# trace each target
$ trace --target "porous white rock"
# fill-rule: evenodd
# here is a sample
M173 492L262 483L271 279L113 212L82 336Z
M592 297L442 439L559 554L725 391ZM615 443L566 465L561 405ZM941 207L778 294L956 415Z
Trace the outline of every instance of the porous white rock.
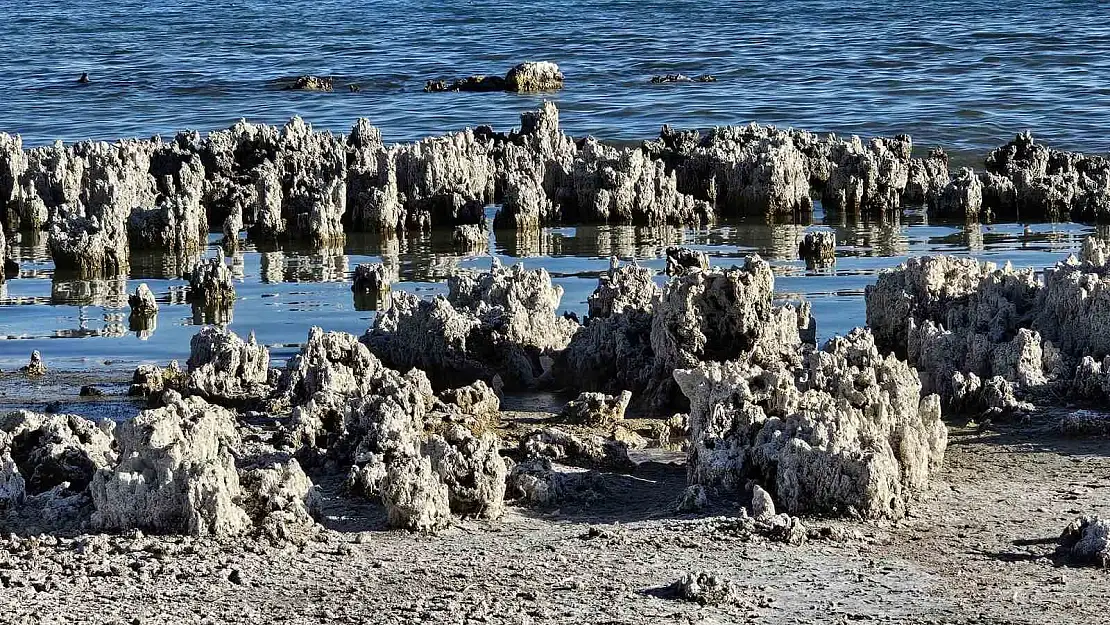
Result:
M556 361L555 378L572 387L616 394L626 389L646 405L661 410L679 399L671 375L674 369L694 365L704 360L795 358L797 347L813 340L814 324L807 305L774 305L774 279L769 265L757 257L749 257L741 268L688 271L672 278L661 290L653 281L651 270L634 266L615 266L600 278L598 287L589 299L590 317Z
M808 267L820 266L835 262L836 240L834 232L826 230L806 232L798 247L798 253L800 258L805 261Z
M709 258L707 253L685 247L671 246L665 249L666 263L666 274L670 276L679 275L692 270L709 270L710 266Z
M310 529L315 525L314 515L320 505L320 497L312 482L294 458L284 462L275 462L268 465L243 471L241 475L241 489L244 494L243 506L251 519L256 531L272 540L285 540L296 539L300 533Z
M983 185L972 169L968 168L961 168L944 187L932 195L930 199L930 214L940 217L958 217L974 220L978 218L983 205Z
M555 193L564 220L587 223L706 224L716 219L711 204L679 191L675 172L668 169L663 161L654 158L642 148L617 149L603 144L589 136L575 156L566 181Z
M940 418L940 399L933 395L923 397L916 371L893 356L881 357L869 332L856 329L847 336L832 339L820 350L807 352L799 368L781 362L761 365L740 361L701 363L696 368L675 371L675 378L690 401L690 449L687 461L689 483L739 491L747 479L754 479L771 491L780 507L793 514L822 511L876 518L900 518L942 463L948 433Z
M26 482L20 471L11 453L11 435L6 432L0 431L0 505L0 510L6 507L13 507L23 503L26 492Z
M532 388L546 371L542 361L566 346L578 325L556 314L563 290L553 283L544 269L526 270L521 264L507 269L494 259L491 271L479 273L460 272L448 280L448 296L424 300L402 293L394 293L391 309L377 316L374 326L361 339L390 366L402 369L417 367L426 372L438 388L466 385L478 379L490 382L498 375L512 388Z
M205 171L199 155L195 150L195 138L191 140L187 133L181 133L172 144L158 147L151 155L150 174L157 188L159 202L148 206L139 206L132 210L128 219L128 239L131 247L136 249L169 250L180 252L199 251L205 246L209 229L205 210L202 205Z
M562 89L564 81L564 76L557 64L547 61L520 63L509 70L505 77L506 88L511 91L522 92L551 91Z
M128 396L157 397L169 386L178 386L184 375L175 359L165 368L154 365L140 365L133 373L132 382L129 388Z
M438 400L434 403L429 420L461 424L476 433L494 429L501 424L500 399L492 387L479 379L470 385L442 391L438 394Z
M1040 280L1031 269L1021 270L952 257L927 257L909 260L896 270L882 274L875 285L867 287L867 318L881 346L907 355L911 363L919 368L926 391L938 391L951 400L953 373L974 374L985 381L998 375L1018 390L1038 390L1050 385L1090 399L1101 393L1101 360L1110 354L1110 299L1103 284L1108 277L1106 244L1094 238L1085 240L1080 258L1072 257L1045 270Z
M20 371L30 376L37 377L45 375L47 372L47 367L43 358L39 350L33 350L30 356L28 364L20 368Z
M433 469L431 461L428 457L406 457L391 465L382 484L382 500L388 514L388 524L392 527L427 533L435 533L448 527L452 521L449 499L449 490Z
M873 138L866 145L857 137L844 141L832 143L829 149L830 173L822 191L822 203L826 211L841 211L853 213L879 213L902 208L902 196L908 183L912 141L908 135L900 135L893 138Z
M1110 160L1105 157L1062 151L1037 143L1030 133L1021 133L1013 140L991 152L985 160L986 173L981 179L984 183L984 206L1004 216L1019 215L1024 219L1037 219L1061 221L1070 219L1088 221L1100 219L1110 208Z
M280 163L283 169L281 177L281 214L291 234L320 244L341 245L345 238L342 221L346 208L347 151L343 141L329 132L316 132L299 117L294 117L282 128L279 145Z
M268 394L269 353L266 347L258 344L252 331L246 342L229 330L210 326L204 328L192 337L190 357L187 362L188 371L184 387L190 394L197 394L214 403L237 402L251 396L257 397Z
M489 432L477 436L461 425L453 425L446 428L442 435L431 435L424 445L424 453L430 458L432 468L447 487L451 511L460 515L491 519L500 518L503 514L507 472L506 464L499 454L500 441L497 436Z
M733 582L721 576L705 572L692 573L687 572L672 584L671 590L677 598L703 605L715 606L733 603L739 601L739 591Z
M250 528L250 519L238 503L241 493L233 452L240 443L233 412L209 404L199 397L188 397L158 409L146 410L115 428L120 460L115 468L102 468L95 473L90 488L95 509L92 520L97 527L116 530L141 529L145 531L180 533L195 535L236 535Z
M604 483L597 471L577 469L554 464L549 457L527 458L511 467L508 477L506 494L514 503L542 507L549 507L572 501L602 497L604 493Z
M1101 360L1110 354L1110 262L1106 243L1093 237L1085 240L1079 259L1070 258L1044 270L1044 287L1037 302L1035 325L1041 334L1061 350L1076 357L1089 356Z
M143 316L152 316L158 312L158 304L153 293L145 283L141 283L136 289L135 293L129 295L128 300L132 315Z
M653 310L651 341L657 366L668 374L673 369L694 366L703 361L721 361L739 357L744 354L777 354L794 350L802 341L798 328L811 322L807 306L784 309L773 305L774 279L770 266L757 256L746 258L743 267L707 272L696 272L675 278L667 284Z
M488 251L489 243L489 236L484 224L463 224L455 227L452 236L453 242L457 250L467 253L476 254L483 254Z
M325 332L315 327L310 330L308 341L299 353L290 358L280 377L276 395L293 406L294 427L299 442L309 448L327 449L340 458L358 463L389 460L394 456L416 456L419 446L418 433L422 431L425 414L433 401L431 388L422 372L414 371L404 376L386 367L351 335L338 332Z
M718 127L703 136L697 131L676 131L667 126L663 127L658 141L647 143L648 150L676 171L678 190L701 200L707 200L722 216L753 214L760 215L803 213L812 211L813 205L810 195L810 163L801 146L812 141L812 137L804 133L753 124L741 127Z
M1059 540L1058 552L1075 562L1095 565L1104 568L1110 568L1110 522L1097 516L1091 515L1085 515L1074 520L1064 529Z
M382 263L374 263L372 264L360 264L356 266L353 278L352 290L357 293L374 294L384 293L390 291L390 280L386 269Z
M0 500L21 500L23 495L34 496L56 489L72 494L83 494L97 470L115 464L116 454L112 447L112 431L114 424L109 421L98 424L77 415L67 414L43 414L20 410L0 417Z
M625 443L595 435L576 436L558 428L545 428L533 432L521 438L519 444L520 451L525 458L544 458L564 464L591 469L605 469L628 470L634 465L628 455L628 448Z
M751 516L756 519L763 519L775 516L775 505L773 499L769 493L757 484L752 489L752 498L750 508Z
M612 427L624 420L624 415L632 397L632 393L626 390L615 396L599 393L583 392L577 398L565 404L560 413L560 419L568 423L598 427Z
M942 190L950 182L949 159L946 153L940 148L931 148L926 158L911 158L908 166L906 187L903 196L903 204L908 205L925 205L934 195Z
M231 269L226 265L222 253L215 257L199 261L190 269L185 277L189 284L189 292L188 296L190 300L207 304L218 305L230 304L236 297Z
M651 269L632 264L613 267L599 278L598 286L587 300L589 312L585 327L577 330L569 344L556 358L555 376L561 384L574 388L615 394L628 389L636 394L648 388L654 379L654 353L651 346L651 328L653 303L663 292L653 280L654 273Z

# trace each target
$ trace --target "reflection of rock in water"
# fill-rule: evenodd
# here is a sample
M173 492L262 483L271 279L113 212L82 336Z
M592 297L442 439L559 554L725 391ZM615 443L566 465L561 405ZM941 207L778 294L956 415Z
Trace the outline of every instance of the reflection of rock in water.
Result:
M566 238L563 234L554 232L550 229L532 228L524 228L515 230L495 230L495 243L505 254L518 258L522 258L542 256L558 256L563 255L563 242Z
M682 244L685 240L685 232L684 228L665 225L645 226L623 226L612 226L582 227L576 229L574 238L563 242L565 253L581 256L630 258L652 258L658 256L666 247Z
M281 251L260 252L261 278L262 282L268 284L275 284L283 281L284 273L284 255Z
M185 305L189 303L188 298L188 291L187 287L181 286L170 287L168 294L168 304L172 306L175 305Z
M353 291L353 297L355 310L360 311L387 311L392 303L391 291L388 287L383 290L375 292L365 292Z
M95 306L101 306L107 308L123 308L127 301L126 278L117 278L86 280L53 280L51 286L51 303L56 305Z
M869 255L874 257L901 256L909 254L909 240L899 219L876 222L857 220L854 224L834 229L838 241L842 247L851 247L859 249L870 249Z
M460 266L461 257L454 255L435 254L428 258L426 267L418 266L414 268L413 277L407 279L418 281L443 281L451 277L457 273Z
M207 305L195 302L192 304L193 322L194 325L215 325L224 326L233 322L233 309L234 307L232 303Z
M232 250L230 258L231 263L230 266L233 279L237 281L241 281L245 280L245 256L242 250L238 248Z
M766 224L766 231L768 235L768 247L759 246L760 255L769 260L788 261L797 259L799 245L805 235L806 225L787 223L782 224Z
M123 315L119 313L105 313L101 319L103 325L99 327L93 327L93 320L90 316L88 307L82 306L78 313L78 327L73 329L55 329L52 336L56 338L116 337L122 337L128 332L123 323Z
M261 282L268 284L275 284L285 282L332 282L345 281L349 270L348 266L349 260L342 247L301 247L290 249L284 245L282 250L268 245L268 249L259 249ZM237 265L242 266L242 254L238 254Z
M154 334L157 328L157 314L145 314L132 312L129 317L129 330L133 332L141 340L145 340Z
M981 252L985 249L984 237L984 233L981 225L977 223L964 225L963 232L964 238L969 251L974 252Z
M200 251L178 252L161 252L150 250L148 251L132 251L130 261L130 278L135 279L179 279L198 261L201 255Z
M348 270L348 257L343 254L342 248L325 248L310 254L290 254L285 257L283 276L286 282L336 282L345 281Z

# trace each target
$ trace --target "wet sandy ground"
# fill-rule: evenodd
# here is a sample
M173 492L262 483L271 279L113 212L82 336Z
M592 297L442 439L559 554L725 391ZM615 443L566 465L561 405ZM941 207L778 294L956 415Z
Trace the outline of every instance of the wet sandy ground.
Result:
M327 498L320 533L302 545L277 546L253 541L121 536L89 545L87 539L52 541L0 540L0 621L15 623L165 623L169 622L254 623L487 622L500 623L857 623L1104 623L1110 578L1102 569L1068 567L1054 558L1055 539L1065 524L1080 513L1110 514L1110 441L1060 438L1045 427L1056 418L1049 412L1022 424L996 426L986 431L952 425L949 452L936 484L908 518L893 524L806 518L809 528L833 527L832 536L793 546L737 531L738 505L723 502L699 515L675 515L672 506L686 483L680 454L657 453L630 475L606 474L602 491L580 503L542 512L514 507L500 523L464 522L435 538L384 530L384 517L378 505L338 498L338 479L317 479ZM736 603L706 607L676 599L665 588L686 571L708 571L733 580L740 590Z

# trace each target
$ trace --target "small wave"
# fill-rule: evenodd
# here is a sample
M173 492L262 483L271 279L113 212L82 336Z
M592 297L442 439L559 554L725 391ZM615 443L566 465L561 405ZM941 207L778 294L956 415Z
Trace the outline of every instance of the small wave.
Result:
M986 117L989 114L981 110L962 108L956 111L956 116L965 119L978 119Z

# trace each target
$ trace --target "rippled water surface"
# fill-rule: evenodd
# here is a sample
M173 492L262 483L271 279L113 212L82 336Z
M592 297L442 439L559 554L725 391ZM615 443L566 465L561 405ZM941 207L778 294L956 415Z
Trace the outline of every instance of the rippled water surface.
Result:
M715 265L742 264L744 256L757 252L772 263L776 276L776 295L783 299L804 298L813 304L820 341L865 323L864 290L880 270L897 265L909 256L933 253L968 255L1016 266L1042 268L1077 250L1091 228L1075 224L1037 225L931 225L911 216L903 224L829 224L838 238L837 263L828 269L808 270L797 257L797 243L808 226L801 224L723 224L704 230L658 227L609 226L547 229L535 233L491 232L492 252L504 263L522 262L529 267L545 267L565 290L561 308L584 315L587 299L613 255L663 271L663 251L668 245L682 244L707 251ZM55 278L44 245L25 242L16 249L22 275L0 287L0 368L9 369L25 363L30 350L39 349L55 368L113 371L130 369L139 363L188 358L190 337L211 318L185 302L186 282L178 278L179 259L162 257L134 257L130 280L73 282ZM402 281L395 287L427 296L446 292L445 280L455 268L489 268L491 255L455 252L448 232L397 239L352 237L344 250L258 249L250 245L232 258L239 298L232 309L230 328L244 336L253 330L279 361L295 350L313 324L361 335L372 322L376 313L355 300L350 288L351 273L359 262L384 262ZM126 294L143 281L153 289L161 306L154 332L145 337L129 331Z
M753 121L864 135L910 132L920 143L979 152L1008 140L1017 131L1028 128L1061 147L1101 152L1110 150L1110 22L1101 2L870 1L812 0L750 1L601 0L519 1L307 1L85 0L51 3L0 1L0 74L4 78L0 130L22 133L28 143L171 133L184 128L203 130L224 127L243 117L279 124L297 113L319 126L345 132L360 115L382 127L387 140L406 140L486 122L508 128L544 97L557 99L568 131L613 139L643 139L654 135L662 123L702 127ZM568 77L565 91L547 95L422 93L425 79L504 71L521 60L557 61ZM280 91L279 80L301 74L335 75L339 88L331 94ZM718 76L714 84L649 84L650 76L675 72ZM90 72L92 84L75 84L80 72ZM356 94L343 88L352 81L363 88Z
M87 1L35 3L0 1L0 131L21 133L28 144L221 128L241 117L278 124L299 114L317 126L345 132L360 115L380 126L388 140L407 140L487 122L506 129L546 97L557 100L566 130L615 140L651 138L662 123L699 127L752 121L864 135L910 132L919 145L938 144L973 159L1025 128L1060 147L1101 153L1110 146L1110 26L1101 2L988 3L977 0L922 2L763 1L437 2ZM718 264L728 265L755 251L772 260L781 298L804 297L813 303L822 339L864 323L863 290L880 270L922 253L957 253L1042 268L1077 248L1090 228L1078 225L939 225L911 215L894 224L826 224L819 210L813 224L835 228L840 247L835 268L808 272L796 257L797 240L808 225L725 224L706 230L611 227L545 229L541 234L491 233L492 252L506 261L546 267L566 290L563 308L580 312L612 254L662 269L661 250L676 242L707 250ZM21 275L0 287L0 368L11 369L38 348L56 369L123 370L139 362L186 358L189 338L207 318L185 302L180 258L134 257L127 281L71 282L56 278L43 242L26 237L15 248ZM390 239L352 236L344 250L258 249L250 245L234 257L238 294L230 327L243 334L252 330L282 358L304 340L311 324L361 334L376 314L355 302L348 283L357 263L383 261L400 275L398 288L428 294L445 291L444 280L455 267L488 267L489 255L459 254L442 233ZM425 79L502 72L521 60L555 60L568 76L565 91L544 95L422 93ZM141 281L153 288L162 306L154 333L141 337L128 331L126 295ZM281 80L301 74L334 75L336 93L283 92ZM717 83L652 85L652 74L715 74ZM79 73L90 72L92 84L76 84Z

